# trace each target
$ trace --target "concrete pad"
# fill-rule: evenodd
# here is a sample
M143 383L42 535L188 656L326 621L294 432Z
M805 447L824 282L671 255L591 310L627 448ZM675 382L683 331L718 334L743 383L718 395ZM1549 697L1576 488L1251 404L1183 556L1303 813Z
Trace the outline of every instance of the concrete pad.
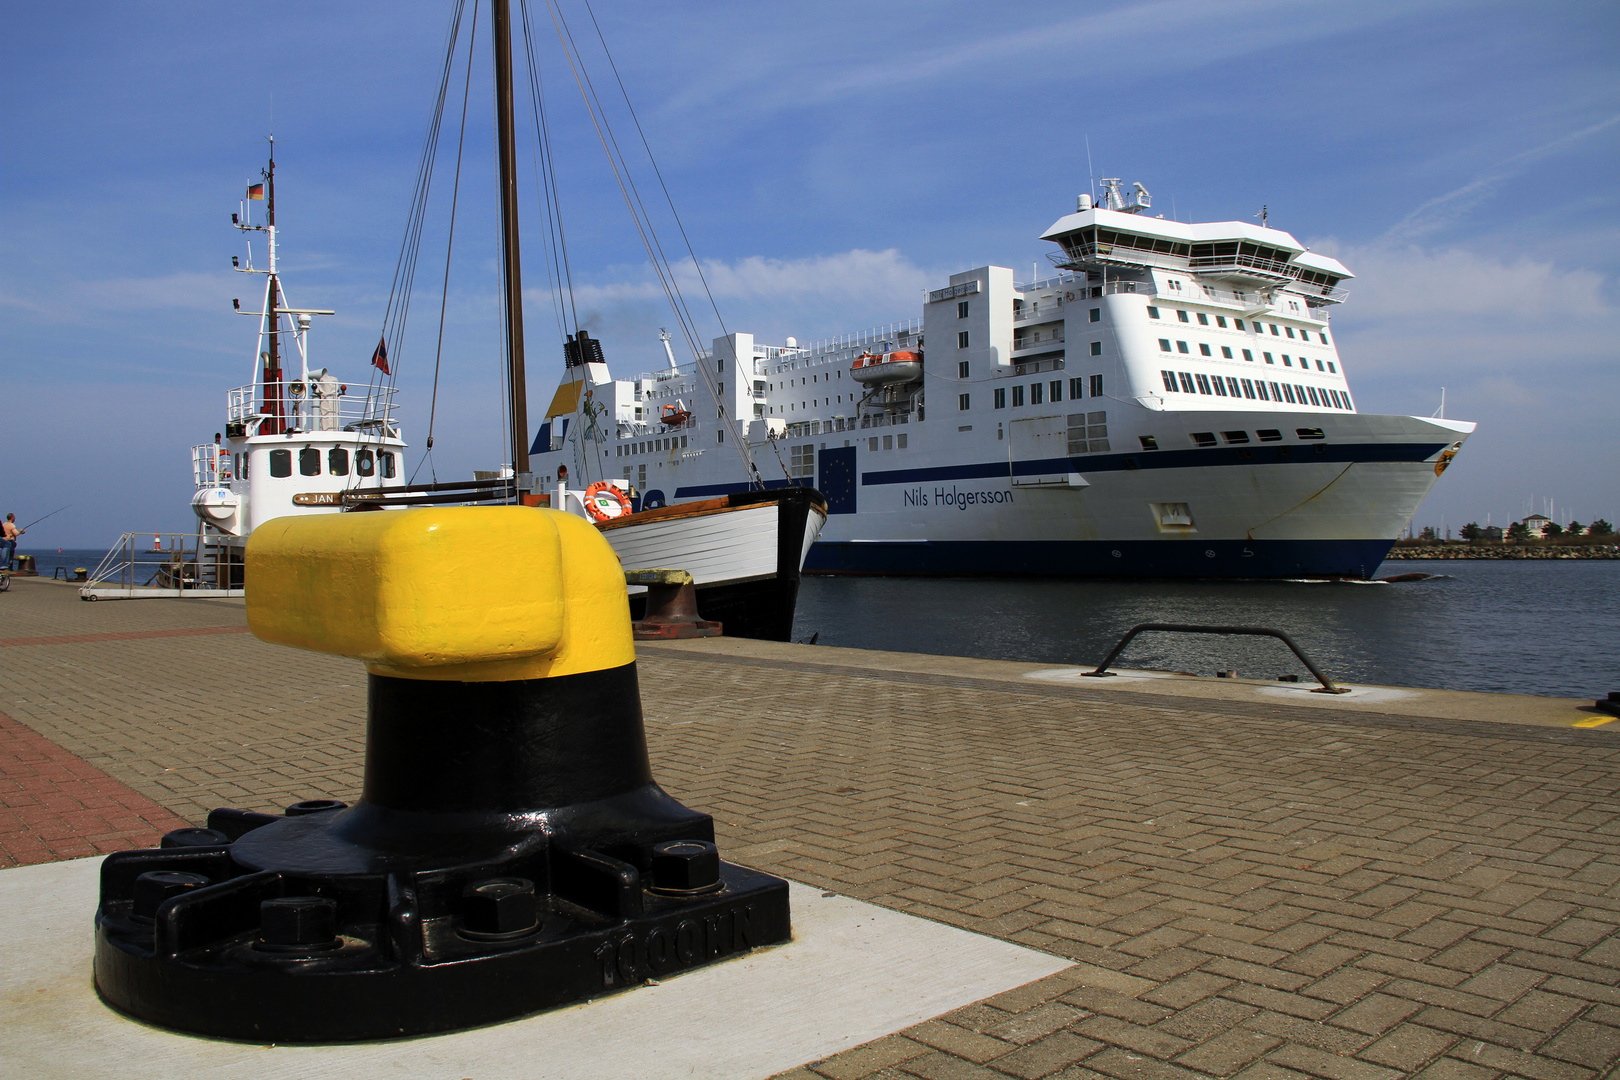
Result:
M838 1052L1072 966L1067 960L796 884L791 892L795 941L613 996L472 1031L370 1044L307 1046L252 1045L176 1034L129 1019L105 1006L93 990L91 964L99 857L0 870L0 1076L171 1080L177 1076L337 1078L424 1076L493 1080L614 1080L629 1076L754 1080Z

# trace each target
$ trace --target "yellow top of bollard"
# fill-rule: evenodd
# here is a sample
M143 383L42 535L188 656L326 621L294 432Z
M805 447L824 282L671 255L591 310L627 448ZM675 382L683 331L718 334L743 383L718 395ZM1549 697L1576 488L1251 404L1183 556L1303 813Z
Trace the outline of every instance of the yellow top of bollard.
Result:
M412 679L481 682L544 678L620 667L635 660L623 571L615 554L599 531L579 517L558 511L507 506L437 508L281 517L255 528L246 547L247 613L250 631L264 641L361 659L372 674Z

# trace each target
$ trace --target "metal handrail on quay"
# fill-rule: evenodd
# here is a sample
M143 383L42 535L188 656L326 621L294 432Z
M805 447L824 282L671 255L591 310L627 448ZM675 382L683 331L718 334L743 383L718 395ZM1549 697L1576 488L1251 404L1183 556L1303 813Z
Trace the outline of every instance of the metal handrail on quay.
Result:
M1285 632L1269 628L1237 626L1148 623L1135 626L1125 634L1096 669L1081 674L1088 677L1111 677L1114 673L1106 671L1134 638L1143 632L1162 632L1225 635L1268 636L1283 641L1322 686L1309 691L1313 693L1341 694L1350 692L1350 688L1336 685L1300 648Z

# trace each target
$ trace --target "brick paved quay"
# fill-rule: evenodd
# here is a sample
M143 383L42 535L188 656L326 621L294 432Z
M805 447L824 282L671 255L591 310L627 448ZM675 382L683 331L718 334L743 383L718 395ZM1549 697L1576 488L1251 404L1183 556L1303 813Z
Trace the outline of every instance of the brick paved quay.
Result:
M679 799L714 814L727 857L838 893L1040 949L1075 961L1059 974L785 1075L832 1078L1178 1078L1591 1077L1613 1075L1620 1047L1620 732L1437 719L1311 702L1311 707L1025 681L1017 665L750 643L645 646L639 666L655 775ZM0 860L13 865L150 842L177 817L196 821L218 804L272 810L302 797L356 798L360 781L364 678L357 664L265 645L242 632L242 605L208 601L80 602L72 589L21 580L0 601L7 638L0 640Z

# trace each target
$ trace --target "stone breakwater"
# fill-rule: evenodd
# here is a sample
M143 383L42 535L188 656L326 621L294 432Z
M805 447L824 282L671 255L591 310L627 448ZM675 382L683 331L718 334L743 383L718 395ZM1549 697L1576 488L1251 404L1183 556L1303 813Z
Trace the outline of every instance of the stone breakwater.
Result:
M1397 546L1388 553L1387 559L1484 559L1501 560L1546 559L1598 559L1611 560L1620 559L1620 545L1539 546L1533 547L1467 543L1461 544L1438 544L1409 547Z

